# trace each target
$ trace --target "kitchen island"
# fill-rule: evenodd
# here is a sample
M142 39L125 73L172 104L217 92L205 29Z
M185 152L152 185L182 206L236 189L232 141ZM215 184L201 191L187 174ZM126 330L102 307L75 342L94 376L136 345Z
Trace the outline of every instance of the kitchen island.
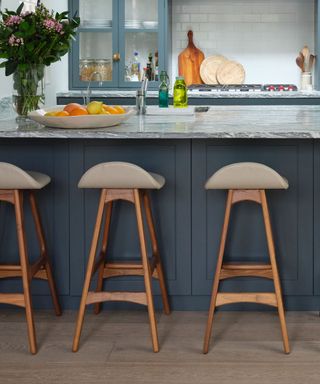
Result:
M214 171L227 164L240 161L256 161L271 166L290 181L289 191L269 191L268 193L280 271L287 308L297 310L318 310L320 302L320 174L320 106L215 106L207 113L201 113L194 116L135 116L121 126L96 130L62 130L46 128L34 123L18 125L12 120L0 121L0 161L8 161L26 169L34 169L52 176L52 184L39 194L42 212L59 292L64 308L77 308L81 292L86 263L98 201L98 191L83 191L76 187L82 174L94 164L106 161L128 161L163 175L167 182L164 189L152 195L161 251L164 262L170 297L174 309L205 310L208 306L225 204L225 191L204 191L204 182ZM234 207L237 214L231 220L231 233L226 252L229 260L266 260L267 251L263 225L258 206L248 202L246 206ZM137 259L139 250L134 219L131 205L124 204L115 208L122 214L113 221L109 257L121 257L125 260ZM11 207L1 206L0 254L6 254L6 261L14 261L17 253ZM222 286L227 292L236 286L248 291L261 291L270 289L270 282L242 278L237 281L225 281ZM35 306L43 308L52 305L43 282L33 282ZM140 289L142 282L138 279L127 278L108 282L112 289L120 290L124 288ZM37 252L35 237L31 224L29 230L31 255ZM0 281L0 291L20 286L15 281Z

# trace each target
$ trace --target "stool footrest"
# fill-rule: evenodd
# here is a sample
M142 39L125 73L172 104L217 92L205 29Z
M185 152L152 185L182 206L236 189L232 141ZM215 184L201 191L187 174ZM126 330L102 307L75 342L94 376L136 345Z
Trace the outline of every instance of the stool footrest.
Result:
M38 259L35 263L30 266L30 277L39 279L48 280L46 269L44 268L46 261L46 259L43 255L42 257ZM22 272L21 265L17 265L3 264L4 265L0 265L0 279L11 278L22 277Z
M222 280L237 277L257 277L269 279L273 279L272 267L271 264L259 263L224 263L221 270L220 275L220 280Z
M126 276L143 276L144 272L143 265L139 262L109 262L105 264L103 277L104 279L113 277ZM158 278L158 274L156 272L156 261L153 257L150 261L150 265L151 273L154 278Z
M10 304L21 307L25 307L25 303L24 294L14 293L1 293L0 296L0 303L3 304Z
M238 303L252 303L263 304L275 307L279 306L278 305L276 295L275 293L217 293L216 306L220 306L229 304Z
M146 293L144 292L129 292L125 291L119 292L94 292L90 291L87 296L86 305L108 301L122 301L135 303L143 305L147 305L147 300Z

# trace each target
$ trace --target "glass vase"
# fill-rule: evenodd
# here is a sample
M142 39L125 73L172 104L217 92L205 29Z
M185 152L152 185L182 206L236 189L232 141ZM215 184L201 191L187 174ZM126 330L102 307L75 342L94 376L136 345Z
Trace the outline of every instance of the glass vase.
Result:
M44 65L23 65L16 70L13 75L13 102L16 112L18 115L18 119L27 119L28 113L34 110L39 109L42 104L44 104L45 97L44 94Z

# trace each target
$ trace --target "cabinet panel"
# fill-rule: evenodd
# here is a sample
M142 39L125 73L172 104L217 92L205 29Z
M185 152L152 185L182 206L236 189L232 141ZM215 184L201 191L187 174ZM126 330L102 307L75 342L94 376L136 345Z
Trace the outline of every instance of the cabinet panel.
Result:
M77 12L80 14L81 22L77 35L77 40L73 42L69 58L70 62L69 75L71 89L83 89L87 87L90 81L93 89L101 87L100 80L103 88L114 87L139 88L143 72L143 69L147 67L149 54L151 54L155 74L154 81L150 81L149 88L156 88L158 84L156 73L166 69L168 60L168 7L167 0L95 0L69 0L69 8L72 14Z
M103 87L114 87L118 85L119 69L117 63L113 61L113 53L119 52L118 15L119 4L117 0L69 0L69 7L71 14L78 13L81 19L81 23L77 33L76 41L72 42L71 51L69 57L69 88L74 89L87 88L90 83L92 88L100 88L102 83Z
M269 203L278 260L281 277L285 295L312 295L313 289L313 168L312 143L287 141L256 141L252 142L244 141L208 141L195 141L193 145L192 188L192 231L193 235L192 258L193 277L192 281L193 295L209 295L211 291L212 279L214 273L224 214L226 195L226 191L204 191L204 183L209 176L223 166L234 162L251 161L263 163L273 168L289 180L290 188L286 191L268 191L267 195ZM233 208L228 239L226 249L226 260L235 261L240 260L267 261L267 250L261 210L257 204L251 203L242 203ZM226 281L221 285L224 290L238 289L243 290L263 290L270 289L271 285L269 281L263 280L242 278L237 281Z
M53 139L46 143L42 140L37 141L19 142L15 140L0 140L0 161L9 162L24 169L42 172L50 176L52 180L50 184L42 190L37 192L37 196L45 233L47 239L49 254L52 262L59 295L69 295L69 235L68 198L68 144L56 144ZM0 206L0 263L19 263L17 240L13 207L3 202ZM39 257L39 248L35 232L29 205L25 202L25 216L29 257L32 263ZM22 284L20 279L14 280L0 280L0 291L21 291ZM32 286L32 292L36 295L49 295L48 283L33 279Z
M314 148L314 294L320 296L320 143L315 141Z
M152 200L161 253L165 269L170 294L181 295L191 294L191 270L190 209L191 204L190 193L190 145L188 141L178 142L164 140L160 142L123 141L119 142L109 141L104 143L92 141L85 143L78 142L71 145L70 159L71 181L70 199L71 205L70 219L72 224L71 231L71 289L73 295L80 295L82 287L87 258L89 251L98 204L99 190L78 190L76 186L81 176L87 169L100 162L115 161L128 161L143 167L148 170L160 173L166 178L166 185L162 190L152 192ZM112 222L111 237L108 257L126 260L139 260L139 247L133 206L129 203L121 202L115 205ZM107 283L111 289L143 289L143 282L141 278L128 278L114 279ZM155 283L155 292L159 293L158 284Z

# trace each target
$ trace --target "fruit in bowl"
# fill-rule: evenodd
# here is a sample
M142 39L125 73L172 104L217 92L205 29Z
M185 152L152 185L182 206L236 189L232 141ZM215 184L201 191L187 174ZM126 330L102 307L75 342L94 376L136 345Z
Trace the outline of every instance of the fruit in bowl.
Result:
M121 114L125 114L126 110L120 106L109 106L99 101L93 101L88 104L89 105L83 106L77 103L69 103L62 109L64 110L46 112L45 117L62 117L75 116L96 115L100 115Z
M29 118L43 125L51 128L72 129L92 129L112 127L123 123L136 114L135 109L131 107L111 106L104 104L100 101L94 101L86 105L82 105L75 103L71 103L65 106L59 106L43 109L33 111L28 114Z

